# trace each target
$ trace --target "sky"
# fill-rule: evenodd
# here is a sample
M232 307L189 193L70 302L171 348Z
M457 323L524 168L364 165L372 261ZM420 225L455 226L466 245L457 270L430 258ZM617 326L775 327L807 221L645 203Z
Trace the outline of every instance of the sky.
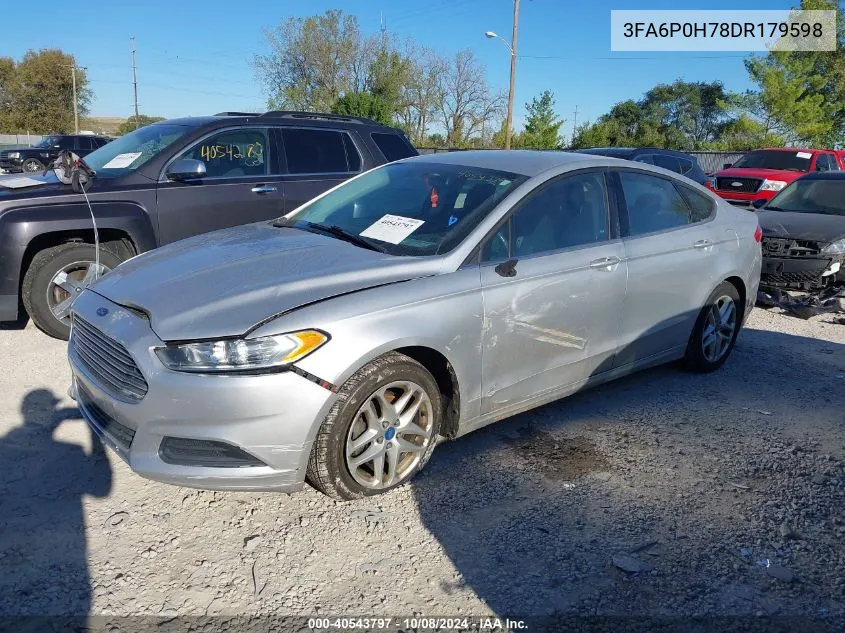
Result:
M88 0L82 4L46 4L35 14L27 3L7 2L0 12L3 35L0 39L0 55L20 59L28 49L59 48L73 55L87 71L94 94L91 115L125 117L133 112L133 95L130 36L135 38L139 109L142 114L170 117L203 115L226 110L262 111L267 101L251 64L255 55L267 52L265 32L291 16L310 16L335 8L357 16L364 34L378 33L383 15L388 31L416 40L448 56L468 47L484 63L492 87L507 92L511 57L503 43L483 37L490 29L510 41L513 13L512 0L307 0L253 0L237 3L227 0L206 0L202 3L154 0ZM787 0L712 0L696 5L681 5L675 0L630 0L577 2L569 0L520 0L514 122L519 126L524 118L524 104L546 88L554 92L558 114L565 120L563 132L569 135L576 120L580 123L597 118L618 101L640 98L651 86L680 79L688 81L721 81L729 91L751 88L742 60L749 54L708 52L686 53L623 53L610 51L610 10L615 9L786 9L795 4Z

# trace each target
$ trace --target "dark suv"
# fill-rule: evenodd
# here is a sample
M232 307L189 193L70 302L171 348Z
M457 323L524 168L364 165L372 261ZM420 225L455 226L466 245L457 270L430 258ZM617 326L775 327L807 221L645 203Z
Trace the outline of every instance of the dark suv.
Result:
M705 184L709 180L695 157L680 151L658 148L643 148L609 147L607 148L593 148L576 150L580 153L596 154L650 164L667 169L685 176L701 184Z
M36 145L29 147L8 148L0 152L0 173L42 173L47 165L54 161L62 150L69 150L83 157L106 144L112 139L107 137L92 135L51 135L43 137Z
M225 112L213 116L168 120L146 126L113 141L88 155L84 160L96 173L89 195L101 241L100 264L107 271L136 254L193 235L227 227L277 218L343 181L380 164L418 154L403 132L367 119L336 115L275 111L259 114ZM69 331L69 308L75 296L90 282L95 256L92 222L85 198L50 173L32 176L37 183L0 175L0 321L17 320L22 306L38 327L55 338L67 338Z

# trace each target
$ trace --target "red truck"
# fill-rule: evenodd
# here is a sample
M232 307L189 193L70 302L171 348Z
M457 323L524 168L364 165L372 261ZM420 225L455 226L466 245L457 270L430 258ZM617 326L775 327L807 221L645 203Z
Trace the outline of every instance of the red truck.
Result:
M794 148L767 148L749 152L732 165L725 165L725 169L716 173L708 179L706 186L730 203L741 206L751 206L755 200L770 200L785 186L808 172L817 171L839 171L845 169L840 153L830 150Z

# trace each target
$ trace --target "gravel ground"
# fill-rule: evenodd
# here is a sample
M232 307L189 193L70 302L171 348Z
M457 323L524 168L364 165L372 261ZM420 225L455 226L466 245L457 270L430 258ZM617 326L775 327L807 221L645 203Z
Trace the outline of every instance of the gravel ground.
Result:
M710 615L845 616L845 328L828 315L807 321L755 309L728 364L712 375L689 375L671 366L654 369L515 417L440 447L416 481L382 498L339 504L309 489L294 495L203 492L142 480L93 440L65 392L70 378L62 343L39 334L32 326L0 333L0 615L48 614L153 615L217 614L494 615L513 618L556 613L623 616Z

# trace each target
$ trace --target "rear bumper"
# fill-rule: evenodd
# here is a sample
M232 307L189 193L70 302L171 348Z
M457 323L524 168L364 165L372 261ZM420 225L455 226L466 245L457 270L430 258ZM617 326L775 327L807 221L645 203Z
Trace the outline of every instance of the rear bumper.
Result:
M335 398L331 392L291 372L251 376L199 375L166 370L156 356L152 348L162 345L145 320L90 291L80 294L73 309L104 334L123 345L140 370L149 387L141 400L129 401L115 398L76 351L73 334L67 351L73 377L71 392L89 426L139 475L154 480L187 487L221 490L294 492L302 487L313 438ZM261 465L216 466L175 463L163 459L161 445L167 437L221 443L241 450L258 460ZM108 310L108 316L98 317L96 311L103 308Z

